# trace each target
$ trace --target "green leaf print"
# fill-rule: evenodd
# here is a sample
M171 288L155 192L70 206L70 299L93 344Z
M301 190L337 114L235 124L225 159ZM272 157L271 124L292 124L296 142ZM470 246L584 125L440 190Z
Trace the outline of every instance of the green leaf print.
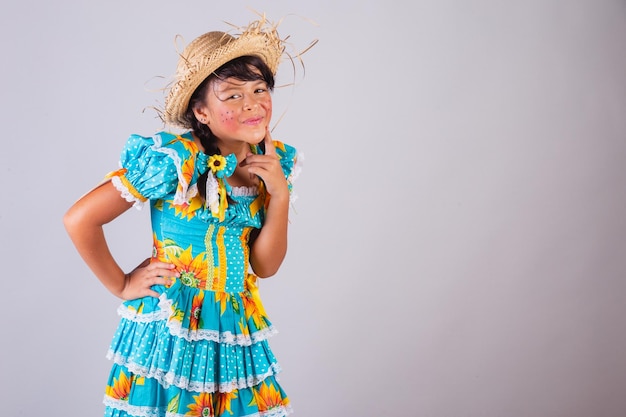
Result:
M239 303L235 297L233 297L231 298L233 309L237 315L240 311Z
M171 399L167 406L167 413L176 413L179 407L180 393L175 396L175 397Z

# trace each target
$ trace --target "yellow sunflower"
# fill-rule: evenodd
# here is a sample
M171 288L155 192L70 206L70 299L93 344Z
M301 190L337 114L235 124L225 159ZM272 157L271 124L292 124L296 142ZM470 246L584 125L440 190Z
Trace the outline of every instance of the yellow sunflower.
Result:
M203 200L199 194L189 199L187 202L179 205L175 205L172 199L168 201L170 208L174 208L176 216L190 220L194 215L197 210L203 206Z
M219 154L215 154L210 156L208 162L208 166L213 174L215 174L220 171L226 168L226 158L223 156Z
M220 303L221 310L220 315L223 315L226 309L227 305L231 300L232 296L230 293L218 291L215 291L215 301Z
M204 293L205 292L201 291L193 297L192 302L192 306L191 310L190 319L189 330L197 330L199 326L200 318L201 311L204 299Z
M216 405L216 416L221 416L227 411L232 415L233 413L231 409L231 401L237 397L237 391L233 391L231 392L222 392L217 394Z
M245 293L242 298L246 320L249 320L252 316L252 319L257 328L267 327L263 319L263 315L261 311L257 305L257 301L253 298Z
M153 243L152 258L156 259L161 260L165 258L163 242L159 241L155 232L153 232Z
M244 336L250 336L249 327L244 324L243 319L241 319L238 324L241 332Z
M106 395L112 398L127 401L129 396L133 378L133 376L129 377L121 370L119 377L119 379L115 378L112 386L106 386Z
M199 417L212 417L214 416L212 400L212 394L203 392L199 395L193 397L196 402L193 404L187 406L190 410L184 415Z
M265 412L279 407L288 405L289 401L287 398L283 399L279 390L277 390L273 383L268 384L263 381L257 390L256 386L253 390L254 397L250 405L256 404L260 412Z
M179 271L180 275L179 280L185 285L197 288L205 288L207 277L207 265L205 261L205 253L201 252L193 258L192 251L192 246L190 245L187 249L172 256L168 249L168 261L175 265L177 271Z

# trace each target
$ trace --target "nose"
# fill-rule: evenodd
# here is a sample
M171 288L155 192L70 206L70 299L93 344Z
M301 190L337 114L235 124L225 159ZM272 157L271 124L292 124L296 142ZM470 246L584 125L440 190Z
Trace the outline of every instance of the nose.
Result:
M247 96L245 100L244 99L244 104L243 106L244 110L251 110L255 108L258 104L257 100L253 97Z

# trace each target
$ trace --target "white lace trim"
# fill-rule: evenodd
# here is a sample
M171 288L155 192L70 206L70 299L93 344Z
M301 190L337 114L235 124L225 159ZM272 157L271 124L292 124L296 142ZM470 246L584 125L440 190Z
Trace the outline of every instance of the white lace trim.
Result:
M213 214L219 214L219 184L216 178L210 170L209 170L207 174L206 187L206 203Z
M287 406L281 406L274 409L263 412L255 413L251 415L243 416L246 417L284 417L293 413L293 408L289 405Z
M177 190L173 201L175 205L181 205L187 202L193 196L190 192L189 185L186 181L182 173L182 163L179 155L174 149L162 147L162 137L158 134L153 136L154 144L151 148L155 151L165 154L172 159L176 168L179 184L182 187L181 190Z
M301 174L302 168L304 165L304 160L305 160L303 152L297 152L296 155L294 165L288 179L292 184L299 176Z
M135 322L144 323L168 319L170 315L171 307L172 302L162 293L159 298L159 304L160 310L149 313L140 313L135 310L130 309L124 304L122 304L118 307L117 312L122 318Z
M254 197L258 195L258 188L255 186L237 186L235 187L231 187L231 190L230 195L234 197Z
M112 176L111 181L114 187L120 192L122 197L128 202L132 202L134 207L140 210L143 208L145 202L134 196L129 190L122 182L118 176Z
M220 332L216 330L200 330L192 331L183 327L179 321L171 321L167 324L171 335L183 338L188 341L194 341L205 340L232 345L249 346L265 340L279 332L273 325L253 333L252 335L234 334L231 332ZM119 306L117 312L123 318L134 322L145 323L169 319L171 312L172 301L165 296L165 294L160 294L158 307L159 305L160 310L149 313L139 313L123 304Z
M138 417L159 417L160 414L158 409L154 407L150 407L142 406L144 407L130 405L127 401L120 400L105 396L103 402L105 406L124 411L125 412L130 415ZM240 417L284 417L293 413L293 408L289 405L287 406L281 406L265 412L260 412L246 415ZM183 414L168 412L166 412L165 417L188 417L188 414Z
M292 190L290 194L290 199L289 197L290 206L294 204L298 197L293 188L294 183L301 173L304 162L304 153L297 151L295 159L294 165L290 174L286 180L292 185Z
M191 331L188 329L181 327L181 323L177 321L169 322L170 333L171 335L183 338L188 341L192 341L207 340L219 343L230 344L234 344L242 346L248 346L267 339L271 336L277 334L278 332L272 325L251 335L236 334L236 335L229 331L224 332L220 332L216 330L201 330Z
M153 407L141 406L135 406L130 404L126 401L112 398L105 395L103 402L105 406L109 407L126 412L129 415L137 417L159 417L160 413L158 408ZM178 416L178 414L166 413L166 416Z
M106 358L112 360L117 364L121 366L125 366L130 372L148 378L154 378L166 389L172 386L194 392L231 392L237 389L244 389L257 385L270 376L275 375L283 371L278 363L271 364L269 369L266 373L259 375L251 375L246 378L241 378L229 382L223 383L192 381L185 377L176 375L174 371L163 372L164 370L156 368L148 368L129 361L122 355L115 355L110 349Z
M187 196L188 198L192 198L195 197L198 193L198 187L197 183L195 183L188 187Z

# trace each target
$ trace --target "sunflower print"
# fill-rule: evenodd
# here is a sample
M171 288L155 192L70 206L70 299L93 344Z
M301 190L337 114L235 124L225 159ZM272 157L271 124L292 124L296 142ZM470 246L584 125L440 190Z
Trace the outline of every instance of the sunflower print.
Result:
M125 401L128 401L130 391L132 384L133 376L127 376L122 370L118 378L114 378L113 385L108 385L106 388L106 395L112 398Z
M227 412L232 415L233 413L231 409L231 403L233 399L237 398L237 394L236 390L231 392L221 392L216 395L216 408L215 410L216 416L222 416Z
M213 400L213 396L209 393L203 392L198 395L193 397L196 402L187 406L190 410L185 414L186 416L203 417L214 417Z
M258 307L255 301L252 297L248 291L241 298L244 305L244 310L246 319L248 320L252 319L256 327L259 329L266 326L262 313Z
M163 242L158 239L157 235L154 231L153 234L153 243L152 256L150 256L154 259L163 259L165 258L164 247Z
M205 258L205 252L200 253L194 257L192 254L192 247L191 245L181 253L178 246L166 247L164 250L166 253L168 261L175 265L175 269L180 273L179 279L184 285L195 288L206 288L207 272L208 267Z
M261 412L266 412L278 408L286 406L289 404L289 400L285 398L284 400L279 390L275 387L273 383L262 382L259 386L253 388L254 397L249 405L256 405L260 413Z
M215 291L217 292L214 292L215 296L215 301L219 303L220 305L220 315L223 315L230 300L231 296L229 293L219 291Z
M179 205L174 204L173 200L168 200L169 207L175 209L175 215L178 217L183 218L189 221L195 216L195 212L202 207L204 203L200 195L196 194L195 196L190 198L187 202Z
M183 145L183 148L187 151L192 154L196 154L199 150L195 142L186 138L181 135L177 135L165 144L168 145L172 145L176 143L179 143Z
M193 297L192 301L192 305L190 317L189 329L196 331L202 325L200 317L201 317L201 312L204 299L204 291L201 291Z

